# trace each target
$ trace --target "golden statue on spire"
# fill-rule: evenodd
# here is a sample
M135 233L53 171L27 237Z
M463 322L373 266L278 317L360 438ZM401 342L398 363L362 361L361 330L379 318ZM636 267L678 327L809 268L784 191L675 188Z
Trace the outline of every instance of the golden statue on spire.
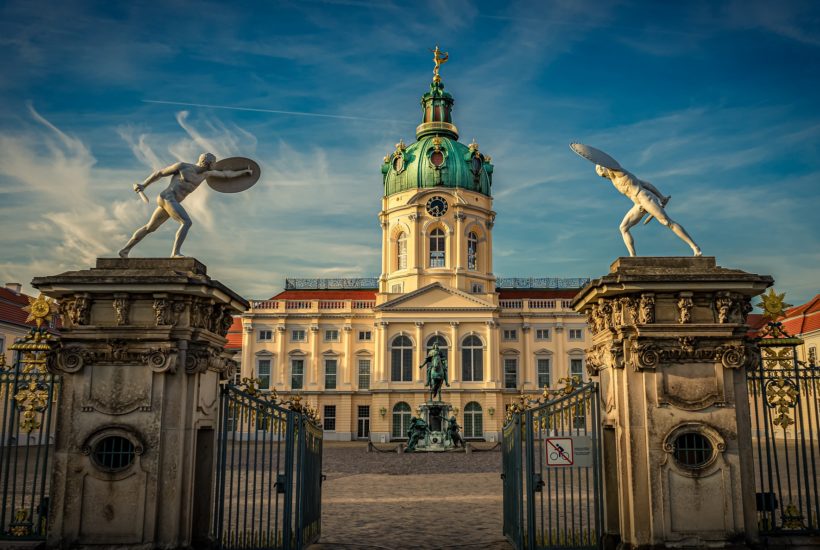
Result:
M436 45L434 50L429 50L434 53L434 62L435 64L433 81L437 83L441 81L439 74L439 67L443 64L448 61L449 57L448 53L440 50L438 45Z

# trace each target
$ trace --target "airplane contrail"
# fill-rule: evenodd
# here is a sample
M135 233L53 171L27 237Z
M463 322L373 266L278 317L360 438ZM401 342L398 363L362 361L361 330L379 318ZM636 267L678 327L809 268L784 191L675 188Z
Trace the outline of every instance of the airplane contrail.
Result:
M314 117L329 118L347 120L358 120L380 122L403 123L409 122L407 121L361 117L353 116L328 114L290 111L267 109L227 106L195 103L157 100L141 100L145 103L170 105L196 107L218 109L243 111L289 115Z

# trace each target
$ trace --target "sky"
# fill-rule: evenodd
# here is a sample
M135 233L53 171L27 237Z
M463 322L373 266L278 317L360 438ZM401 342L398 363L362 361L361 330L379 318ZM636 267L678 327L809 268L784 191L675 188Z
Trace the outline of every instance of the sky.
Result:
M285 277L378 277L382 235L377 216L383 191L380 165L401 138L410 144L421 117L419 98L430 86L434 45L450 54L440 76L455 100L453 117L464 143L475 139L494 163L494 270L505 277L599 277L626 251L617 226L632 204L567 147L574 140L600 148L672 198L666 210L720 266L772 275L790 304L804 303L820 288L820 2L802 1L651 2L574 0L510 2L337 0L242 2L101 2L4 0L0 8L0 228L0 283L19 282L31 293L31 278L93 266L96 257L112 256L149 217L163 181L146 189L152 205L144 205L131 188L155 170L178 161L195 162L201 152L254 158L263 169L259 183L242 194L220 194L203 185L183 202L194 222L182 252L207 264L210 275L248 298L265 299L282 290ZM639 255L690 255L689 247L654 221L632 230ZM169 256L177 224L169 222L134 248L132 257Z

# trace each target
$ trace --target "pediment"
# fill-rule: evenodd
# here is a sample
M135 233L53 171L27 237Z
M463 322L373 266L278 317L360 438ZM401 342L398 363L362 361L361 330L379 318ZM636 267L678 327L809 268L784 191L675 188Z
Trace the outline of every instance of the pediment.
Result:
M496 309L495 305L474 295L444 286L436 282L382 304L375 309L379 311L441 311L470 310L491 311Z

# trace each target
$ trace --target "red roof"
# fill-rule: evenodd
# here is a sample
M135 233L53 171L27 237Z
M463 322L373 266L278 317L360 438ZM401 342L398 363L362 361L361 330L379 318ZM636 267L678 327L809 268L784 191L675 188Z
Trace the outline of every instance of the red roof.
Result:
M365 290L352 289L348 290L285 290L269 299L273 300L364 300L375 300L377 290Z
M26 322L26 318L28 317L28 313L22 310L23 307L28 306L29 302L27 295L21 293L17 294L6 288L0 287L0 322L4 322L24 326L36 326L33 321Z
M240 317L234 317L233 322L226 336L228 341L225 347L226 350L240 350L242 346L242 322Z
M815 331L820 330L820 293L806 303L790 308L785 312L785 316L779 320L784 331L791 335L798 336ZM759 332L764 328L767 323L763 321L762 315L756 314L750 314L748 321L751 330ZM754 325L752 321L754 319L759 319Z
M781 320L784 330L790 334L797 335L805 334L820 329L820 293L804 304L789 308L786 312L785 318Z

